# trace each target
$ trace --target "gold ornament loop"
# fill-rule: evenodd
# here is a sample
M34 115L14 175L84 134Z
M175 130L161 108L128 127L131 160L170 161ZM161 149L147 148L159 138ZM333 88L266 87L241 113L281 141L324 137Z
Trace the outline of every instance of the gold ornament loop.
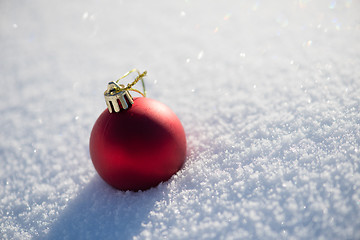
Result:
M124 88L122 84L120 88L115 88L115 89L117 92L129 90L127 91L133 91L138 93L144 97L146 97L146 93L145 84L143 78L147 75L147 71L142 72L144 73L139 73L141 72L137 69L135 68L126 73L120 78L116 80L116 84L117 83L122 79L126 77L130 74L137 71L138 75L133 82L130 83L125 87ZM140 91L140 90L132 88L140 79L142 82L143 92Z

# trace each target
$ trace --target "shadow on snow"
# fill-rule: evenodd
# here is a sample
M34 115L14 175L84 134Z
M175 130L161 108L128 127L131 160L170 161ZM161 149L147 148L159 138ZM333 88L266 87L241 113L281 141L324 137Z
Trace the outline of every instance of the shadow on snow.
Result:
M155 202L164 197L164 187L160 186L143 192L124 192L116 190L112 188L102 181L97 174L75 199L70 202L58 219L50 228L49 232L44 239L130 239L140 233L142 228L142 223L146 223L148 218L149 213L154 207Z

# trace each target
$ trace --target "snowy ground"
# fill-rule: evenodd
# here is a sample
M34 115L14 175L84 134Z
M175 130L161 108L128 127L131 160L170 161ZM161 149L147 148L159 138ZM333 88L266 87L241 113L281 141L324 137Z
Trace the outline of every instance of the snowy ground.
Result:
M360 239L360 9L360 1L310 0L288 1L207 1L203 0L173 1L19 1L1 0L0 8L0 239L309 239ZM148 191L135 193L116 191L103 182L95 171L89 157L88 140L93 124L105 107L103 95L107 82L114 80L133 67L148 71L147 86L149 96L170 106L183 123L188 139L188 154L186 166L170 180Z

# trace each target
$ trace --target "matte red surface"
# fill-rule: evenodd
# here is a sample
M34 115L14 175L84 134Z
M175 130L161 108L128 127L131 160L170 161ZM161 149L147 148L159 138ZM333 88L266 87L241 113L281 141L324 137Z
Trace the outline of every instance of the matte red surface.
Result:
M182 167L185 161L186 155L186 137L181 123L175 114L165 105L155 100L141 97L142 98L134 98L134 103L128 110L122 110L118 113L109 113L108 108L103 112L96 121L91 133L90 140L90 155L95 168L99 174L107 183L116 188L122 190L130 190L134 191L145 190L158 185L161 181L166 181Z

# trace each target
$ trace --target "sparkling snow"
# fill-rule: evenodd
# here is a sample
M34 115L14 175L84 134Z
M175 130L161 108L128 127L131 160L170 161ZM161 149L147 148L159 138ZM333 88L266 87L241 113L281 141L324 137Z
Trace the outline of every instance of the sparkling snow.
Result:
M0 239L360 239L360 2L348 0L294 1L208 1L202 0L172 1L18 1L2 0L0 7ZM103 182L94 170L88 151L89 134L95 121L105 107L103 96L107 84L134 67L148 71L146 82L149 96L166 104L178 115L186 131L188 143L188 154L186 166L170 180L144 192L123 192L113 189Z

